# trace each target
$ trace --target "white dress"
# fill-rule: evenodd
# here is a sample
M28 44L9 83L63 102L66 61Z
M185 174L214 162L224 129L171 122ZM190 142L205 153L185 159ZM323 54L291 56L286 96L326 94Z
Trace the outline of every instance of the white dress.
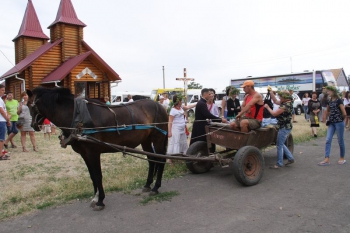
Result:
M185 130L185 126L186 124L184 116L184 110L181 108L180 110L173 108L172 108L170 112L170 115L174 117L174 118L172 126L172 137L169 138L169 142L167 152L167 154L184 153L187 151L188 147L187 140L187 136Z

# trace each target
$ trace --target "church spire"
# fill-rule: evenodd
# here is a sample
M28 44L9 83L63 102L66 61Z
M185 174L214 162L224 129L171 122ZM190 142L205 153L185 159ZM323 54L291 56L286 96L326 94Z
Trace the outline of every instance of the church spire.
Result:
M55 20L48 28L49 28L58 23L63 23L80 26L84 27L86 26L83 22L79 20L77 16L73 6L71 0L61 0L58 12Z
M31 0L28 0L28 2L24 17L23 18L22 24L18 34L13 40L14 41L18 38L22 36L32 37L37 38L48 40L49 39L43 32L39 21L35 10L33 4Z

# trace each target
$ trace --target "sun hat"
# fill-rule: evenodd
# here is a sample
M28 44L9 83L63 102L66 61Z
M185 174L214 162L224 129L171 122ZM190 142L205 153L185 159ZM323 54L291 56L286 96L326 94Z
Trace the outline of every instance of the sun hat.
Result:
M254 86L254 82L251 80L246 80L241 87L242 88L246 86Z
M277 92L280 97L286 99L292 99L292 95L287 91L286 90L282 91L279 91Z

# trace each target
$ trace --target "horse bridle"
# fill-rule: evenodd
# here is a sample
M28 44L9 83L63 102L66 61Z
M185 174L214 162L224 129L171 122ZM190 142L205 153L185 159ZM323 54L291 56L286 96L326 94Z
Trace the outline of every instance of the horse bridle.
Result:
M39 122L43 121L44 119L37 106L36 105L36 104L38 100L39 99L34 98L34 100L32 104L31 105L32 109L33 107L37 113L34 118L34 125L35 123L38 127L39 126ZM39 116L41 116L41 117L38 121Z

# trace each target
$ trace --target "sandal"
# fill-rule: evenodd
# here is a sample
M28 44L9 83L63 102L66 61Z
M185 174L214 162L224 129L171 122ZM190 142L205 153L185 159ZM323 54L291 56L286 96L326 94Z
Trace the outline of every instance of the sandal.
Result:
M326 166L330 165L330 162L329 162L321 161L323 162L319 162L318 165L321 166Z
M279 169L281 167L277 165L273 165L273 166L268 167L271 169Z
M2 160L9 160L11 159L7 156L1 156L0 158L0 162Z
M7 149L8 149L8 144L4 144L4 148Z
M27 152L29 151L25 148L27 147L23 147L23 152Z
M35 146L33 146L33 151L38 152L38 148Z
M338 163L338 165L342 165L346 163L346 160L339 160Z
M17 148L17 146L15 145L11 145L11 148Z

